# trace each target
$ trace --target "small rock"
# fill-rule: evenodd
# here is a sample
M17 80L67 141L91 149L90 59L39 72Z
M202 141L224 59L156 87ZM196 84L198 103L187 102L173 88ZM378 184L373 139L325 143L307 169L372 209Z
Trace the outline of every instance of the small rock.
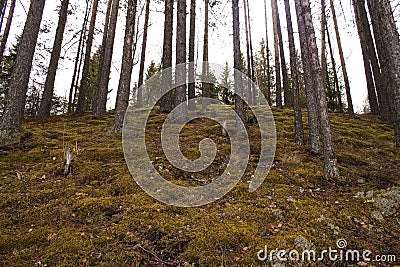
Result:
M372 211L371 214L371 218L372 218L379 221L383 221L384 219L384 218L381 213L382 212L375 210L377 211Z

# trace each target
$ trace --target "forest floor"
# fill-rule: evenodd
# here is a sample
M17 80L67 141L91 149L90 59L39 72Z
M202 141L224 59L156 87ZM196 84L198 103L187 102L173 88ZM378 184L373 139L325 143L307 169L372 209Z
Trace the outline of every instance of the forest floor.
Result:
M121 137L110 132L113 121L111 113L101 120L88 115L81 118L58 116L46 120L28 119L24 125L24 135L18 144L0 148L0 266L270 266L284 266L275 262L261 262L256 253L267 246L270 251L274 249L315 249L319 251L330 248L337 249L337 240L346 239L348 249L369 250L375 255L397 255L397 261L391 263L365 262L361 260L350 264L362 266L400 266L400 151L394 147L392 128L379 122L375 116L361 115L354 119L342 114L331 114L335 146L342 176L333 179L323 174L323 158L311 155L307 149L293 145L293 111L273 109L278 135L277 151L273 167L263 185L255 193L249 193L248 184L257 162L259 150L258 126L250 126L252 156L246 175L230 193L214 203L199 208L180 208L164 205L146 194L135 182L129 172L124 159ZM207 120L200 120L184 128L182 137L184 154L196 157L198 141L207 136L215 139L221 155L229 155L230 148L221 134L220 127ZM166 163L158 143L148 142L150 154L163 175L180 178L179 184L193 184L189 176L178 172ZM222 156L217 156L216 161L195 183L207 182L224 168ZM74 150L73 172L65 178L62 174L66 146ZM313 264L286 262L286 266L349 266L343 261L331 262L327 259ZM165 117L159 115L150 117L149 127L159 128Z

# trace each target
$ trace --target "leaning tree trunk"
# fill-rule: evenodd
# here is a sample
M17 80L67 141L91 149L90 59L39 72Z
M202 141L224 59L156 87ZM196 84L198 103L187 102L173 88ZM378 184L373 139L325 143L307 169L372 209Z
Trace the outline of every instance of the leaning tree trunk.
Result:
M165 8L164 12L165 16L164 27L163 53L162 60L162 67L163 71L162 80L162 91L167 94L162 97L160 104L160 112L165 113L169 113L172 109L173 103L174 97L173 99L173 94L171 91L166 93L172 86L172 73L171 69L172 65L172 54L173 32L173 21L174 11L173 13L174 5L174 0L165 0Z
M52 101L54 89L54 85L60 57L65 28L68 16L68 12L69 0L63 0L62 2L56 34L54 43L47 75L44 87L44 90L38 113L38 116L43 118L45 117L49 117L50 115Z
M178 85L175 90L175 106L179 105L186 102L186 91L187 87L186 82L186 53L186 0L178 0L177 7L177 25L176 32L177 30L176 41L176 64L177 66L175 76L176 84ZM179 118L177 119L185 118L187 114L185 113L186 109L180 109L182 110L177 112Z
M99 0L94 0L89 30L87 39L86 44L86 48L84 64L83 68L82 75L81 83L79 91L78 101L75 113L75 116L80 116L84 114L84 109L86 97L86 93L89 87L89 70L91 53L93 41L97 12L98 4Z
M24 110L26 97L35 49L37 41L45 3L45 0L37 0L31 2L24 28L21 38L19 51L16 58L14 67L11 78L7 100L3 115L0 121L0 139L7 141L12 141L13 136L20 133L24 114Z
M365 74L366 78L368 93L368 98L371 111L372 114L377 115L380 113L377 98L374 80L371 68L371 61L369 57L368 49L368 45L366 40L366 36L363 25L362 25L360 13L358 0L353 0L352 2L355 16L355 20L358 32L360 43L363 58Z
M232 0L232 4L233 26L233 39L234 69L239 71L243 71L242 66L243 66L242 61L240 43L240 29L239 0ZM241 119L244 124L248 123L247 122L247 117L245 113L244 106L245 104L242 98L237 94L235 94L235 110L238 115ZM236 72L234 76L235 90L237 92L241 92L238 90L242 90L242 85L241 77Z
M300 145L300 146L304 145L304 130L302 118L302 112L300 102L300 90L298 78L298 71L296 51L292 22L289 0L284 0L287 24L290 54L290 62L292 79L292 83L294 111L295 119L294 118L295 134L295 144Z
M314 81L317 99L317 103L319 116L320 128L322 136L324 159L324 166L325 172L332 176L339 176L339 170L336 155L333 148L333 143L326 99L326 93L324 85L322 83L321 68L313 23L312 18L309 0L301 0L301 5L305 28L306 39L309 50L308 55L311 69L312 77Z
M334 3L333 0L330 0L330 5L333 19L338 48L341 64L346 91L348 106L348 111L349 115L353 117L355 116L353 104L350 87L350 84L347 71L344 55L338 25L335 9Z
M112 130L114 132L120 132L122 128L123 124L124 116L129 104L130 87L131 81L133 61L134 56L133 51L133 41L135 33L135 29L137 6L137 0L128 0L128 6L126 20L125 33L121 71L116 101L114 122Z
M16 3L16 0L12 0L8 16L6 25L2 38L0 46L0 66L2 65L4 54L6 46L10 31L13 18L14 14L15 7Z
M109 81L112 59L114 46L116 27L117 23L119 6L119 0L113 0L113 4L110 18L109 31L108 29L107 39L104 52L104 59L103 66L101 74L101 79L97 89L97 102L93 103L94 109L94 115L98 117L103 117L106 113L107 98L108 94L109 85Z
M196 0L191 0L190 11L190 21L189 32L190 30L189 37L189 74L188 72L189 77L189 81L195 81L195 48L196 26ZM189 82L188 87L188 96L189 100L195 98L195 83L193 82ZM193 104L190 104L190 107L193 108Z
M140 66L139 73L138 85L137 94L137 105L138 107L142 107L143 103L142 88L141 88L144 82L144 72L146 56L147 39L149 22L150 4L150 0L147 0L146 3L145 19L143 37Z
M280 51L279 42L278 30L277 15L278 17L277 10L277 1L275 0L271 0L272 15L273 27L274 36L275 62L275 76L276 98L276 105L279 109L283 107L282 102L282 94L281 75L281 69L280 54L279 56Z
M265 23L266 37L266 41L267 67L266 73L267 81L267 100L270 106L272 106L271 91L271 82L270 63L270 59L269 55L270 51L269 41L268 34L268 23L267 8L267 4L266 0L264 0L264 9Z
M310 145L311 153L317 155L320 153L319 127L317 102L314 87L314 81L312 76L311 67L308 54L309 54L307 41L306 38L306 32L304 19L302 15L302 9L301 5L300 0L295 1L295 5L298 25L299 36L300 38L301 54L304 72L304 79L306 94L307 101L308 121L309 127Z
M374 31L379 37L377 44L379 41L379 46L383 48L381 61L383 65L387 67L388 72L391 82L391 86L389 96L392 100L392 110L395 135L395 143L397 147L400 147L400 39L390 2L387 0L369 0L371 9L370 10L373 23ZM376 27L379 27L379 31Z

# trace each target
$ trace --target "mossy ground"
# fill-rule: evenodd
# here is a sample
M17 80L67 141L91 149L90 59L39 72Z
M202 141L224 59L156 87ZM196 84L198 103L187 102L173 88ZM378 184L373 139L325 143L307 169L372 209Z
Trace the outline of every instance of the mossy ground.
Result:
M331 114L335 145L342 177L334 178L324 176L322 159L309 153L307 149L293 145L293 113L289 110L274 110L278 137L277 152L273 167L263 186L253 193L248 193L248 182L257 163L258 143L258 127L250 126L252 156L246 175L234 190L217 202L198 208L177 208L159 203L139 188L131 177L125 163L120 136L111 133L112 113L101 120L87 115L81 118L59 116L46 120L28 119L24 126L24 133L21 143L0 149L0 266L237 266L265 266L257 258L257 252L267 246L271 249L292 249L297 236L303 236L320 249L336 246L336 239L345 238L352 249L368 249L377 254L394 254L400 258L400 226L399 211L380 220L372 218L374 196L400 183L400 154L393 144L392 127L378 122L375 117L366 115L354 119L342 114ZM184 129L182 136L184 155L198 157L197 144L202 137L213 137L219 145L219 153L214 164L194 180L168 165L157 142L148 142L150 154L155 159L154 163L167 178L182 177L177 183L190 184L205 183L221 172L222 158L229 154L230 148L220 133L220 128L209 121L200 120ZM67 177L62 176L64 151L67 146L74 150L73 173ZM151 116L148 127L158 127L165 117ZM150 138L156 138L159 133L154 132ZM368 197L361 197L365 192L370 192ZM331 262L317 264L331 266Z

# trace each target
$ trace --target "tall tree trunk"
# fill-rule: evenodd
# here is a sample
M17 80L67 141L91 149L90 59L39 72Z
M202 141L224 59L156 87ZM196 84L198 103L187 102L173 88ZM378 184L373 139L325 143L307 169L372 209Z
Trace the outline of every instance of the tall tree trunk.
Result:
M182 84L177 86L175 90L175 106L179 105L186 102L186 91L187 87L186 82L186 66L185 64L187 60L186 45L186 0L178 0L177 5L177 25L176 32L177 30L176 40L176 64L177 66L175 76L176 84ZM181 112L177 112L179 119L186 117L187 113L183 112L188 110L182 108Z
M69 0L63 0L61 6L56 34L54 42L49 66L45 83L44 90L38 113L38 117L49 117L50 115L52 101L54 89L54 85L60 57L65 28L68 16L68 12Z
M282 92L281 69L280 54L279 56L280 50L279 41L277 17L278 16L277 11L277 1L275 0L271 0L272 16L273 25L274 39L274 45L275 53L274 51L275 61L275 76L276 98L276 105L279 109L283 107L282 102Z
M122 60L120 77L115 109L115 114L113 128L112 127L113 132L120 132L122 128L124 119L125 113L128 107L129 102L130 88L132 72L133 58L134 58L133 51L133 41L135 33L135 29L137 6L137 0L129 0L126 18L125 34Z
M196 24L196 0L191 0L190 11L190 21L189 32L190 30L189 37L189 74L188 72L189 77L189 81L195 81L195 62L194 64L195 58L195 46ZM195 98L195 83L193 82L189 82L188 87L188 96L189 100ZM190 107L193 108L193 104L190 104Z
M3 115L0 121L0 139L9 140L16 134L20 133L24 114L24 110L26 97L35 49L37 41L45 3L45 0L39 0L35 1L32 1L29 10L21 38L19 51L16 58L14 67L11 78L7 100Z
M327 86L328 70L327 62L326 49L326 30L325 32L326 24L326 4L325 0L321 0L321 59L322 79L322 83L326 91Z
M330 0L330 5L333 19L338 48L341 64L346 91L348 106L348 111L349 115L353 117L355 116L352 98L351 93L349 80L346 65L343 51L342 46L341 39L339 31L335 8L333 0Z
M336 89L338 104L338 110L339 112L343 112L343 106L342 95L338 77L336 65L336 62L333 51L333 46L331 40L329 31L325 21L325 28L328 41L329 48L330 52L331 61L333 70L334 80Z
M293 100L294 106L294 111L295 119L294 117L295 135L295 144L300 145L300 146L304 145L304 130L302 118L302 112L300 102L300 91L298 77L298 71L296 51L292 22L290 6L289 0L284 0L285 5L286 19L287 23L289 44L290 54L290 61L292 80Z
M89 69L91 53L93 42L94 33L97 14L98 4L99 0L94 0L92 10L90 25L87 39L86 44L86 48L84 64L83 68L82 75L81 83L79 91L78 101L75 113L75 116L80 116L84 114L84 107L85 103L86 95L89 85Z
M266 74L267 80L267 95L266 93L267 100L270 106L272 106L271 91L271 82L270 63L270 56L269 58L270 50L269 42L268 29L268 25L267 6L267 2L268 1L264 0L264 8L265 22L266 38L266 42L267 66Z
M299 35L300 39L301 53L302 60L304 73L304 80L306 93L307 103L308 118L310 141L310 147L311 153L316 155L320 153L321 147L320 148L319 132L318 109L317 105L316 94L314 90L314 81L312 76L311 67L308 54L309 54L308 46L306 38L306 32L305 23L304 19L302 15L302 9L301 5L300 0L296 0L295 4L298 26Z
M360 18L361 22L365 35L367 44L369 59L370 59L377 93L381 118L385 122L392 122L392 117L389 103L391 102L388 98L388 85L390 81L388 78L384 80L379 63L377 52L372 35L371 29L366 10L365 4L365 0L358 0L358 5Z
M359 4L357 0L353 0L352 2L354 10L356 24L360 41L361 49L364 63L364 67L366 78L368 93L369 104L372 114L378 115L380 112L376 93L374 80L371 68L371 61L369 57L368 49L368 45L366 41L366 35L361 20L360 12L359 8Z
M239 71L243 71L242 66L243 66L242 59L240 44L240 29L239 0L232 0L232 4L233 26L233 41L234 63L234 69ZM242 98L237 94L235 94L235 110L239 117L241 118L242 122L246 124L247 120L247 117L245 113L244 106L244 102ZM242 83L241 76L235 73L234 78L235 88L235 92L241 92L238 90L242 90Z
M333 143L330 123L328 113L325 88L322 83L321 68L316 41L309 0L301 0L301 5L305 28L306 40L308 45L309 51L308 55L311 69L312 77L314 81L316 92L320 126L323 144L324 162L324 166L325 172L332 176L339 176L339 170L336 155L333 148Z
M251 78L253 82L257 82L256 81L255 74L255 66L253 49L252 32L250 12L250 9L249 0L246 0L247 4L247 13L248 21L249 41L250 54L251 72ZM254 83L252 83L251 87L252 95L252 102L255 103L256 101L256 91L255 93Z
M13 19L16 2L16 0L12 0L11 3L8 16L6 25L2 38L0 46L0 67L2 65L5 50L11 27L12 21Z
M203 59L202 72L203 80L206 80L209 76L209 63L208 65L209 58L209 0L205 0L204 3L204 26L203 47ZM210 87L208 83L204 82L202 82L202 96L205 98L210 98L211 96ZM203 109L205 109L208 103L207 100L203 102Z
M4 4L0 12L1 12L0 14L1 18L0 21L0 29L2 29L5 15L7 7L7 0L5 0Z
M76 55L74 68L73 75L69 92L68 105L68 113L72 113L74 108L76 96L77 86L79 79L78 74L81 70L77 70L81 68L82 59L84 56L82 52L84 48L83 42L86 35L87 26L90 7L89 2L88 0L87 3L84 20L80 34L78 45L77 55Z
M393 99L391 104L395 134L395 143L397 147L400 147L400 39L394 18L390 1L386 0L369 0L371 16L373 21L374 32L378 37L376 46L382 50L379 57L382 64L386 69L392 85L388 88L389 95L388 93L389 99Z
M172 73L171 69L172 65L172 53L173 31L174 4L173 0L165 0L165 8L164 13L165 17L164 24L164 35L163 46L162 67L163 71L162 80L162 88L164 93L169 92L161 99L160 104L160 112L167 113L171 111L172 109L174 99L173 92L168 90L172 87Z
M146 55L147 39L149 22L150 4L150 0L147 0L146 3L145 20L144 27L143 40L142 44L141 57L139 75L138 83L137 96L137 105L138 107L142 107L143 103L142 96L142 90L141 86L143 85L144 80L144 76Z
M247 73L248 77L252 77L252 67L251 60L250 43L249 22L249 18L247 10L248 8L247 1L245 0L243 0L243 2L244 10L243 8L244 14L246 42L246 46L247 64ZM248 98L249 103L252 103L253 99L253 94L251 86L251 84L248 84L247 87L248 91L248 95L249 99Z
M98 117L102 117L106 114L107 106L107 100L109 84L110 73L112 61L113 52L115 37L116 28L118 16L119 4L119 0L113 0L113 4L110 19L109 27L106 44L104 52L104 56L103 67L101 74L101 79L97 89L98 93L97 94L97 102L94 103L94 115Z

